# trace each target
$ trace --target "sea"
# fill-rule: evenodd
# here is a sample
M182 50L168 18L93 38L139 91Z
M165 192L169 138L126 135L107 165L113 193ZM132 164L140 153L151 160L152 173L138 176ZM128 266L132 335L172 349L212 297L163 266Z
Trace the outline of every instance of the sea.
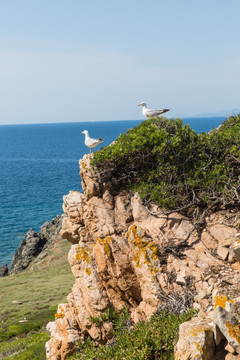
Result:
M32 124L22 125L0 125L0 266L4 264L10 265L12 258L28 230L32 228L38 233L43 224L63 212L62 208L63 196L74 190L81 191L81 180L79 174L79 161L89 150L84 144L84 135L80 134L84 130L88 130L91 137L96 138L102 137L105 141L99 146L107 146L121 134L126 132L126 130L140 124L142 120L127 120L123 121L108 121L65 123ZM226 119L222 117L201 118L186 118L182 121L189 124L196 132L207 132L221 124Z

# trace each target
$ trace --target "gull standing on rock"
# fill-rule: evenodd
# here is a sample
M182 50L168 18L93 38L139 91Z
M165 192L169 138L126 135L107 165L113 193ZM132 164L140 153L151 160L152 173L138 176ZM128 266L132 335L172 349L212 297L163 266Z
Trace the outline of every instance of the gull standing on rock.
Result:
M159 115L164 113L170 110L170 109L155 110L147 108L147 106L145 102L141 102L138 106L142 106L143 107L142 112L143 116L147 117L145 118L150 118L159 116Z
M95 147L102 142L103 142L103 139L102 138L96 139L91 138L90 139L89 134L87 130L85 130L80 134L85 134L85 145L90 148L90 154L91 152L91 148L94 148Z

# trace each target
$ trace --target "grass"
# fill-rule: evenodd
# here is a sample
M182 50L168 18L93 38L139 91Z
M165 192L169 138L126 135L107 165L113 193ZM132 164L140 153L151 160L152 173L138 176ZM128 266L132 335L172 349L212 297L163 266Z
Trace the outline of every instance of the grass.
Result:
M50 321L54 321L54 315L56 311L58 303L66 302L66 296L70 293L74 280L67 258L67 254L70 248L70 244L59 237L51 246L46 256L39 262L30 266L26 271L0 279L0 299L1 303L0 316L0 359L26 360L45 359L45 344L49 337L45 329L45 325ZM25 318L29 321L20 323ZM21 304L13 303L14 300Z
M45 344L49 338L47 333L39 331L22 338L14 340L10 342L6 342L0 347L1 353L2 358L6 360L10 359L21 360L45 359Z

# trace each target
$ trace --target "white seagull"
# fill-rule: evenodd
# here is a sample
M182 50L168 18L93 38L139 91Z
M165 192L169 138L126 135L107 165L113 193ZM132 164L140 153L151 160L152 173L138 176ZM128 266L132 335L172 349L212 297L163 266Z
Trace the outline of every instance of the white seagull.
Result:
M80 134L85 134L85 145L90 148L90 154L91 152L91 148L94 148L95 147L102 142L103 142L103 139L102 138L96 139L91 138L90 139L89 134L87 130L85 130Z
M170 109L155 110L147 108L147 106L145 102L141 102L138 106L142 106L143 107L142 112L143 116L147 117L145 118L150 118L159 116L159 115L164 113L170 110Z

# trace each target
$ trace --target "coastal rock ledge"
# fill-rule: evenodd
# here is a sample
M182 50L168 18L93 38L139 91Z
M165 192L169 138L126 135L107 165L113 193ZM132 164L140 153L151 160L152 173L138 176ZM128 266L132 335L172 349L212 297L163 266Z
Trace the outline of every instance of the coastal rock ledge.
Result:
M240 212L222 211L208 215L201 231L197 230L189 219L178 213L164 214L153 204L150 208L146 208L137 193L117 190L113 183L104 183L99 175L90 165L91 154L85 156L80 161L80 173L84 193L74 191L63 197L63 209L66 215L63 219L60 235L72 243L68 258L73 273L76 279L71 292L68 296L68 304L59 304L55 321L48 324L47 328L51 337L46 345L47 359L56 360L63 360L76 349L77 343L83 341L88 335L98 343L107 343L111 337L112 324L108 322L99 327L91 321L91 317L97 317L110 307L120 310L125 307L129 309L133 323L149 319L155 312L163 309L181 312L191 307L198 309L198 315L180 326L179 339L175 347L175 359L180 360L202 359L207 360L236 360L240 358L240 247Z

